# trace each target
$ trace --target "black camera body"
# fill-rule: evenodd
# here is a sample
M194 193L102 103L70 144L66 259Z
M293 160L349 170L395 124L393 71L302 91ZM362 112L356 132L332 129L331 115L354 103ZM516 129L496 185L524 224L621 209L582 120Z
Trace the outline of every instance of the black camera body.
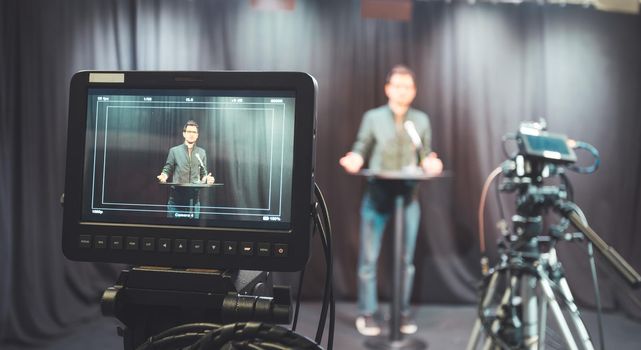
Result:
M572 148L568 146L568 137L562 134L551 133L526 123L521 126L517 134L516 138L520 154L530 158L534 158L556 164L570 164L576 162L576 155Z

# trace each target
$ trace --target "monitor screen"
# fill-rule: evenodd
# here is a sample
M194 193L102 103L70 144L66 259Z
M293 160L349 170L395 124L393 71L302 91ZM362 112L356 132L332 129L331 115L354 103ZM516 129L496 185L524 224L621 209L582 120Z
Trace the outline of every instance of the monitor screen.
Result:
M84 161L83 205L82 220L88 222L109 222L133 224L156 224L213 227L270 228L286 230L290 228L295 97L294 91L207 90L112 89L89 89L88 95Z
M299 72L197 72L143 71L117 72L85 71L74 74L70 86L69 117L63 223L63 252L72 260L97 261L159 266L293 271L303 269L309 257L313 204L316 82L310 75Z
M567 144L568 141L565 135L556 134L545 132L521 132L520 136L522 140L521 144L524 153L528 155L543 158L552 162L571 163L576 161L576 156L573 150Z

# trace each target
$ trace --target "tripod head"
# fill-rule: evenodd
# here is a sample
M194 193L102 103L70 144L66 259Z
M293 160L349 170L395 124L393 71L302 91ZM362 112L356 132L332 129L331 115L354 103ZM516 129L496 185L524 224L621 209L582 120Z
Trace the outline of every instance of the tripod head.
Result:
M567 180L565 176L565 169L576 161L576 156L572 148L577 142L568 139L565 135L549 133L545 129L546 125L545 121L522 123L517 133L504 136L504 149L506 141L513 139L519 148L501 166L503 177L499 190L506 193L516 193L516 214L512 219L515 237L510 239L528 240L542 236L542 215L559 203L568 199ZM545 186L544 179L558 176L565 181L559 185Z

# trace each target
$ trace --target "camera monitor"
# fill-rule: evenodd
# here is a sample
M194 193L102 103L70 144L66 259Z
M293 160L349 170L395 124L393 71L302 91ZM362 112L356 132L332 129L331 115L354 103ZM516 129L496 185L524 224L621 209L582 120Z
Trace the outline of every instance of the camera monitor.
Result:
M303 268L309 256L313 183L316 81L308 74L292 72L85 72L76 73L71 80L63 232L63 251L68 258L81 261L96 261L158 266L293 271Z
M575 152L568 146L568 138L564 135L551 133L526 127L521 127L517 136L517 140L521 152L529 156L540 158L553 163L573 163L577 160Z

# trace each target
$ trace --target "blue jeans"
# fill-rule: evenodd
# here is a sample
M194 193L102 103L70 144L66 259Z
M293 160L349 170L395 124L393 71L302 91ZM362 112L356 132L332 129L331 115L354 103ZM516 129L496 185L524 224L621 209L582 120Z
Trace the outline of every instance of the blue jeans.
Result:
M361 210L360 250L358 264L358 307L361 314L371 315L378 310L377 284L377 261L379 256L383 234L387 223L394 212L393 206L394 198L383 198L391 203L391 207L381 209L379 202L381 198L374 199L371 191L367 191L363 199ZM401 311L405 313L409 312L410 300L415 272L413 261L420 217L420 208L416 196L411 196L404 203L405 207L403 261L403 278L404 288L402 298Z

